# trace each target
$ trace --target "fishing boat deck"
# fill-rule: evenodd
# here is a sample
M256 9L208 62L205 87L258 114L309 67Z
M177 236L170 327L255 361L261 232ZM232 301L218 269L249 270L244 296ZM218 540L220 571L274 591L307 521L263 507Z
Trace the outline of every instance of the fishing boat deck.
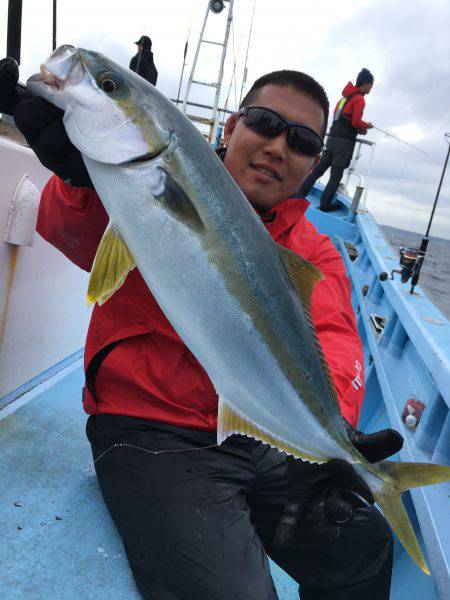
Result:
M2 533L0 540L2 598L13 600L33 599L70 600L90 598L97 600L137 600L141 597L137 591L128 565L122 543L102 500L92 462L89 444L84 434L85 416L81 404L81 391L83 383L83 372L80 358L50 380L38 385L14 404L0 412L4 414L0 422L0 446L2 450L2 459L0 463L0 529ZM298 598L294 582L273 564L273 574L280 598L287 600ZM11 409L26 400L29 400L10 414Z
M80 404L83 375L81 358L50 378L46 379L0 412L0 446L3 452L0 467L0 504L2 508L0 519L1 537L0 542L2 597L12 600L32 599L73 600L80 598L131 600L140 598L133 581L120 538L103 503L93 467L89 444L84 434L85 415ZM410 560L397 545L391 600L404 600L403 590L408 589L408 600L424 600L438 598L433 579L424 575L417 569L411 572ZM296 584L273 563L272 574L281 600L298 598ZM388 424L384 416L376 415L377 428ZM417 524L410 500L409 509Z
M0 444L2 459L0 463L0 525L2 534L0 542L2 597L12 600L27 597L31 599L74 600L80 598L127 600L140 597L135 587L119 536L103 503L93 468L89 445L84 434L85 417L81 404L82 376L81 352L0 399ZM420 290L412 305L406 289L398 282L378 283L377 272L396 265L396 258L368 216L357 214L356 223L348 221L349 198L340 197L344 203L340 210L329 215L316 211L321 186L313 190L308 216L321 232L328 233L342 252L353 283L353 301L366 356L366 396L360 427L367 432L390 426L399 429L405 437L402 460L450 462L449 361L450 324ZM396 543L391 600L430 600L450 598L448 567L450 551L450 518L448 510L449 484L442 484L405 494L404 500L422 547L424 535L433 577L427 577L416 567L400 545ZM400 418L403 405L413 389L428 405L417 432L406 430ZM280 600L290 600L298 597L296 584L276 566L271 567ZM384 315L387 324L381 335L372 332L371 314ZM342 241L352 243L358 254L356 262L350 262Z

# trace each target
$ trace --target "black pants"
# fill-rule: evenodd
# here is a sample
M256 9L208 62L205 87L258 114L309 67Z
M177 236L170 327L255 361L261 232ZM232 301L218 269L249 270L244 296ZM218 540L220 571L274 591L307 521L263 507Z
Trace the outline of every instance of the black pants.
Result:
M393 544L389 526L376 508L360 508L351 524L343 528L335 545L319 543L313 534L306 532L294 547L281 551L273 547L272 540L286 497L285 459L279 452L249 438L236 435L217 447L214 434L116 415L89 416L86 431L92 447L98 479L104 499L121 535L138 589L145 599L160 600L277 600L277 595L269 572L268 555L300 584L302 600L384 600L389 598Z
M329 180L321 195L320 204L320 208L327 209L330 205L332 199L338 188L343 175L344 170L349 166L352 158L354 147L354 141L348 140L343 138L329 137L324 151L318 164L304 181L296 195L298 197L306 197L309 193L318 179L331 167Z

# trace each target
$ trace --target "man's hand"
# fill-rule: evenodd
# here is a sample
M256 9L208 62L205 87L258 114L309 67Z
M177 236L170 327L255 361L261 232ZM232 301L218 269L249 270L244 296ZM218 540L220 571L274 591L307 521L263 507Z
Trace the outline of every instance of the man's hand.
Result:
M13 58L10 57L0 60L0 112L13 116L14 107L17 105L20 100L25 98L29 93L24 87L18 84L19 72L18 64Z
M370 122L368 122L367 125L367 129L370 129L374 127L372 123Z
M19 75L19 70L17 62L11 58L0 59L0 112L4 112L14 117L15 123L42 164L65 181L76 187L93 187L92 183L80 153L70 141L66 133L63 123L64 112L41 98L34 95L18 83Z
M355 447L369 462L374 463L384 460L400 451L403 445L403 438L400 433L393 429L385 429L369 434L365 434L355 429L344 419L344 425L347 431L348 436L350 440Z
M312 464L288 456L287 463L288 499L274 536L274 544L280 548L292 544L298 536L311 534L328 542L335 541L339 535L339 530L353 519L356 508L372 505L375 500L369 488L351 465L342 459L334 459L322 465ZM399 451L403 444L403 438L399 433L391 429L387 429L367 435L357 431L346 422L349 439L364 457L371 462L383 460Z

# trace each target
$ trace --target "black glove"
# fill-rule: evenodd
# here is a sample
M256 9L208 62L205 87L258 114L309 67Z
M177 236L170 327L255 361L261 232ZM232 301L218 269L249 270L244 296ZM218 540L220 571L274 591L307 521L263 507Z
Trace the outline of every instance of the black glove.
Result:
M15 123L42 164L65 181L76 187L93 187L92 183L80 153L70 141L66 133L63 123L64 112L45 100L32 94L29 90L18 83L19 71L17 62L12 58L0 59L0 112L4 112L13 116Z
M356 430L344 419L344 424L346 428L349 439L355 447L369 462L374 463L384 460L400 451L403 445L403 437L396 430L390 429L385 429L369 434L365 434Z
M370 489L351 465L342 459L334 459L322 465L311 464L288 456L287 462L288 498L273 539L277 547L288 546L294 542L297 537L312 535L315 539L320 538L325 542L332 542L338 538L340 529L353 519L356 508L373 505L374 499ZM391 429L387 429L367 435L356 430L346 423L349 438L360 453L371 462L383 460L399 451L403 444L403 438L399 433Z

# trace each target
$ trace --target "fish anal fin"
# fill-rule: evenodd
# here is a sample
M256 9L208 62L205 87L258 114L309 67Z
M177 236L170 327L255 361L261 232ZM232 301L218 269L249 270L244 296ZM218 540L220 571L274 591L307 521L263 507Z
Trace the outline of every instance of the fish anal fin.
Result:
M233 434L238 434L248 436L267 444L280 451L293 456L312 463L319 463L326 462L327 458L318 458L308 454L264 430L248 419L240 414L233 408L221 397L219 397L217 440L220 444Z
M132 256L117 230L115 226L110 222L103 236L96 253L90 277L87 295L87 302L89 306L97 301L100 306L113 295L123 284L128 274L136 265Z
M197 233L201 233L204 229L204 225L197 209L186 192L164 167L158 167L160 178L157 189L153 190L155 199L159 201L166 211L179 221Z
M407 552L418 566L426 575L431 575L427 565L413 528L411 524L407 513L403 505L400 494L375 493L374 496L381 509L382 513L389 523Z

